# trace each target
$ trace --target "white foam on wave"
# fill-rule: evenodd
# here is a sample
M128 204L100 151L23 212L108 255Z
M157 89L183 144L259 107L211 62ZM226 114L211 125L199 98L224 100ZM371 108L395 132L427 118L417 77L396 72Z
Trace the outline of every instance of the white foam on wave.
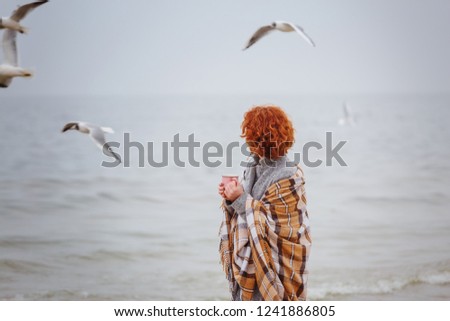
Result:
M421 282L430 284L435 285L441 285L450 284L450 273L449 271L445 271L440 273L435 273L427 275L423 275L418 278Z
M434 270L423 268L409 274L399 274L387 276L380 279L380 276L355 276L352 280L335 282L331 281L324 282L317 287L311 286L308 291L310 300L326 300L332 297L362 294L378 294L382 295L396 292L408 286L418 284L443 285L450 284L450 272L449 268Z

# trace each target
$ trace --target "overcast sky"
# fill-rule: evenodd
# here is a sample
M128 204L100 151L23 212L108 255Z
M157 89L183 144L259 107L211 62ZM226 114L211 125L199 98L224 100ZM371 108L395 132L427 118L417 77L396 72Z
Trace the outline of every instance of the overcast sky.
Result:
M242 0L52 0L23 19L22 24L30 28L29 35L18 35L20 62L23 67L31 67L35 72L33 79L15 79L9 89L0 91L0 96L35 94L107 94L140 95L182 93L206 94L261 93L285 94L384 93L450 93L450 0L292 0L288 1ZM313 49L300 37L292 33L273 33L246 51L242 51L244 44L257 28L274 20L291 21L301 25L317 44ZM9 15L16 5L23 4L27 0L0 0L0 12L2 16Z

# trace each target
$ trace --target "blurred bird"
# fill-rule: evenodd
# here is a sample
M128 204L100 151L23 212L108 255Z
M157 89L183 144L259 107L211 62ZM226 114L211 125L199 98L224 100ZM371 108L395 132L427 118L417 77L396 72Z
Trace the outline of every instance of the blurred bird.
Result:
M0 29L4 29L4 28L13 30L22 33L26 33L28 30L19 23L27 14L37 7L43 4L48 2L48 0L44 0L42 1L38 1L34 2L24 5L20 6L14 11L10 17L0 17Z
M343 109L344 117L339 119L339 124L342 125L348 125L352 126L356 123L351 111L350 108L346 102L344 102Z
M108 127L102 127L84 122L71 122L66 124L62 130L63 133L69 130L76 130L82 133L88 134L99 148L103 150L106 155L113 157L120 163L121 159L119 155L113 152L110 146L106 142L104 133L115 133L112 129Z
M270 33L271 31L276 30L284 32L291 32L295 31L307 41L311 46L315 47L315 43L313 41L304 31L301 27L292 23L280 21L276 21L269 25L265 26L258 29L249 40L246 46L243 50L246 50L260 39Z
M17 32L11 29L6 29L4 33L2 41L2 45L4 62L0 66L0 87L5 88L9 86L12 81L13 77L31 77L33 73L29 70L25 69L18 66L18 57L16 40Z

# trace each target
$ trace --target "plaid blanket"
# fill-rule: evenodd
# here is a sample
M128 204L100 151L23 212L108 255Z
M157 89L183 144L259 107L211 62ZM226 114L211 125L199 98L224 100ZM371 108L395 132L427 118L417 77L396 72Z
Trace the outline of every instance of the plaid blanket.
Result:
M297 172L291 178L281 180L270 186L260 201L254 199L249 195L246 201L246 215L239 215L233 210L222 204L224 215L219 233L220 239L220 246L219 251L223 268L229 283L233 300L252 300L256 286L263 300L306 300L307 271L306 266L310 251L311 243L308 214L306 208L306 202L303 173L299 166Z

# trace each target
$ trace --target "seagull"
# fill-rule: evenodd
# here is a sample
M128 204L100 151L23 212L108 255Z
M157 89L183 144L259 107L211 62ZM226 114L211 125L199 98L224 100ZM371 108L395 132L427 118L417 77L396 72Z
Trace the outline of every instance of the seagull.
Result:
M17 33L15 30L7 29L4 33L2 41L2 46L4 58L4 62L0 66L0 88L6 88L11 84L13 77L31 77L33 73L29 70L25 69L18 66L18 57L16 39Z
M339 124L342 125L348 125L352 126L355 125L355 121L350 109L347 103L345 102L344 101L343 109L344 117L339 119Z
M104 133L114 133L113 128L106 127L102 127L84 122L69 122L63 127L62 132L65 132L69 130L76 130L82 133L89 134L90 136L98 147L103 150L106 155L113 157L120 163L121 159L119 155L112 151L111 147L106 142Z
M246 50L260 39L270 33L271 31L276 30L284 32L290 32L295 31L307 41L311 46L315 47L315 44L311 38L304 32L303 28L299 26L289 22L280 21L276 21L269 25L265 26L258 29L249 40L246 46L243 50Z
M5 28L13 30L22 33L26 33L28 30L19 23L28 13L37 7L43 4L48 2L48 0L44 0L42 1L38 1L34 2L24 5L20 6L14 11L10 17L0 17L0 30Z

